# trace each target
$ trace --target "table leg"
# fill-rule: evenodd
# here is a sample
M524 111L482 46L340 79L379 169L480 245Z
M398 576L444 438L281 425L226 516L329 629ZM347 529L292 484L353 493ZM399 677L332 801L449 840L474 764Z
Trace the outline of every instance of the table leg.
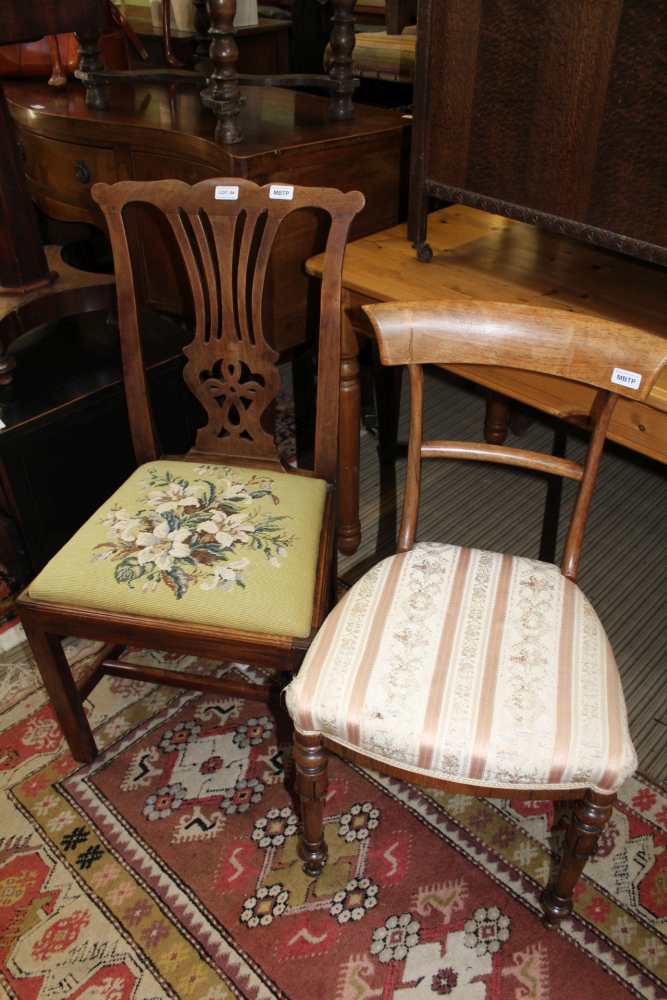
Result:
M489 392L487 398L484 436L487 443L492 444L503 444L507 438L510 407L509 400L504 396L494 392Z
M352 98L357 82L353 75L353 62L352 55L355 44L354 28L355 24L354 11L357 0L334 0L334 10L330 42L332 59L329 75L334 87L331 92L329 108L329 117L335 120L347 120L352 118L354 113Z
M225 144L240 143L242 136L238 122L241 106L237 67L238 53L233 23L236 12L236 0L209 0L208 7L211 27L209 33L211 37L210 56L213 67L207 86L201 93L202 103L216 114L217 122L215 133L215 141Z
M344 295L342 305L341 330L340 407L339 422L339 483L338 506L338 550L345 555L355 554L361 540L361 530L359 516L359 439L361 400L358 357L359 347L358 338L350 320L347 307L349 299Z

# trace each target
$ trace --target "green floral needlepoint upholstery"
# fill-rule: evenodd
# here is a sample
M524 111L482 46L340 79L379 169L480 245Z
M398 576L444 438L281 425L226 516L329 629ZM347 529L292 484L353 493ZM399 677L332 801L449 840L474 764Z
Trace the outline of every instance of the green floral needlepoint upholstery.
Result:
M215 626L304 637L310 632L315 580L326 487L324 481L288 474L176 461L157 461L141 466L53 558L31 584L28 594L36 599Z

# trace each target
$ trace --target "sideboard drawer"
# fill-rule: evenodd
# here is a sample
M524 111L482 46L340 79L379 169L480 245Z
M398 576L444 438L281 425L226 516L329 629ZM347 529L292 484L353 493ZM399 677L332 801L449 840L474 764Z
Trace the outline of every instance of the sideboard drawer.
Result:
M19 129L19 140L25 165L26 174L31 185L33 195L39 200L40 194L44 193L50 200L55 199L67 204L88 209L93 207L90 189L96 181L114 182L117 178L114 150L101 147L64 142Z

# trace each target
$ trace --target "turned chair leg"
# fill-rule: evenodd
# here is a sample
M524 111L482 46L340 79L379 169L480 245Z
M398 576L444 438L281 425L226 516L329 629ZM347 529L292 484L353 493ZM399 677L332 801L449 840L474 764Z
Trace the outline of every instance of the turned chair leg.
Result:
M323 803L328 784L328 755L318 735L305 736L295 730L293 743L297 793L299 797L302 817L302 827L299 844L299 855L304 862L303 870L307 875L317 876L322 871L327 857L327 849L324 838L323 817Z
M91 763L97 755L97 747L77 688L59 638L44 632L24 617L22 621L30 646L52 705L74 760L83 763Z
M572 912L572 896L574 888L588 859L595 854L598 839L611 815L616 796L601 794L588 789L584 797L576 802L567 831L560 865L555 882L545 892L542 900L546 925L556 926L561 919Z

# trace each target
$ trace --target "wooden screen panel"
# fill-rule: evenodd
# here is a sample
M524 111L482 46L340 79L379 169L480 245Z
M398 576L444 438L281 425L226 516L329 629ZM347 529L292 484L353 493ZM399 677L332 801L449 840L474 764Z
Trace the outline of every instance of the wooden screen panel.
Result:
M420 13L420 26L429 40L421 72L427 71L428 98L423 103L424 178L428 192L552 227L639 256L667 263L667 207L665 200L667 137L667 4L660 0L479 0L429 0Z

